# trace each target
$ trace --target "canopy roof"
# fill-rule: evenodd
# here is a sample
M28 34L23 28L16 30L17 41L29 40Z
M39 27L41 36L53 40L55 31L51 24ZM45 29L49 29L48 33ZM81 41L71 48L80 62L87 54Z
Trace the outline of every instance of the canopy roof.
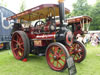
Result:
M84 21L84 23L88 22L86 21L91 22L92 20L93 19L88 16L75 16L77 17L72 17L67 19L67 20L69 24L74 23L80 22L81 20L81 22Z
M22 19L28 21L33 21L39 19L47 18L48 15L50 15L50 13L53 13L53 17L55 14L55 16L59 16L59 5L55 4L45 4L38 6L25 11L15 15L7 18L7 20L9 20L17 18L18 19ZM66 7L65 9L65 14L71 13L70 12ZM54 11L55 11L55 12L54 13Z

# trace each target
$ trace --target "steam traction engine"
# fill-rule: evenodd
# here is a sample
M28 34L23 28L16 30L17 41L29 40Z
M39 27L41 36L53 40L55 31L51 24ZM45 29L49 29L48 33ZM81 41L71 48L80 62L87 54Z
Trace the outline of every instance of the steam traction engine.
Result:
M79 33L82 37L83 36L84 39L84 34L87 34L89 29L90 23L92 20L93 19L88 16L75 16L77 17L72 17L67 19L66 22L67 20L68 24L67 28L71 30L74 36L73 38L74 38L73 44L70 46L66 45L66 46L68 50L70 55L72 55L75 62L79 63L83 61L85 59L86 55L86 50L84 44L81 42L77 41L77 36Z
M15 15L8 18L7 18L8 20L13 19L17 19L18 21L18 23L14 23L14 26L12 32L12 38L11 45L13 54L16 59L21 60L22 60L27 57L30 53L38 55L41 54L45 53L46 59L48 64L52 69L57 71L61 71L67 68L67 64L66 61L69 56L71 56L68 54L74 55L79 52L80 52L81 58L86 56L82 55L84 50L83 51L79 50L80 51L74 51L74 53L72 53L70 52L70 48L73 44L73 39L74 41L73 35L71 30L67 28L68 24L65 19L64 16L64 14L68 14L69 12L69 10L65 8L64 7L63 0L59 0L59 5L53 4L47 4L41 5L31 9L25 11L21 13ZM59 16L60 21L58 22L57 23L56 17ZM35 22L36 22L33 26L32 24L33 20ZM45 22L41 20L41 19L45 20Z

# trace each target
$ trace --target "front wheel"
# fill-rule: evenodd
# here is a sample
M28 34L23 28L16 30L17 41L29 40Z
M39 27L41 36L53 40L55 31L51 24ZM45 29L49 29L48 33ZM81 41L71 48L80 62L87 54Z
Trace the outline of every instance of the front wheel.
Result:
M66 61L69 56L69 54L66 48L63 44L56 42L54 43L52 43L47 47L46 52L46 58L47 62L51 69L55 70L56 71L62 71L66 69L67 68L67 64Z

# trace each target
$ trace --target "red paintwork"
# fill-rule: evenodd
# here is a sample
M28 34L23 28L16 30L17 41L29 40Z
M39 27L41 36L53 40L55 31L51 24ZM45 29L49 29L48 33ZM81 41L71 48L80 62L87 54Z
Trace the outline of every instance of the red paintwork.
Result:
M52 40L55 39L55 32L54 32L50 34L42 34L36 35L36 39L48 39Z
M46 39L51 40L55 39L56 32L54 32L50 34L35 34L27 33L27 34L30 39L37 40L45 40Z
M77 34L83 34L83 31L81 30L77 30L77 32L74 32L74 36L77 36Z
M69 25L72 25L73 24L75 28L73 29L75 29L74 32L74 36L77 36L77 34L83 34L88 31L83 31L82 29L83 27L83 23L82 22L84 19L84 23L85 25L87 21L90 22L92 21L92 18L88 16L78 16L70 18L69 18L65 21L68 22ZM80 25L80 31L78 28ZM81 21L81 25L80 23Z
M34 46L41 46L42 47L42 46L45 46L48 45L48 42L47 41L49 41L49 40L54 40L56 35L56 32L48 33L49 34L41 33L41 31L40 31L40 34L37 34L33 32L37 32L38 30L41 30L37 27L37 30L36 27L35 28L33 27L29 29L29 32L26 32L29 38L29 39L32 39L34 43ZM47 26L46 27L44 26L44 31L48 31L48 28L47 27L49 26ZM47 30L46 29L47 28ZM48 40L46 41L46 40ZM39 32L38 33L39 33Z
M90 23L92 20L92 18L88 16L75 16L77 17L72 17L67 19L66 21L70 24L77 23L83 20L84 18L85 24L87 19Z
M11 45L13 54L16 58L17 59L19 60L23 57L24 53L24 43L21 36L17 33L14 33L16 34L12 36ZM17 45L18 48L16 48Z
M79 50L77 51L78 48L74 46L72 47L74 48L73 51L70 52L72 46L71 46L73 42L73 36L69 39L71 39L71 41L67 38L73 33L67 31L71 31L69 30L67 28L68 25L71 25L73 24L76 28L74 32L74 36L75 36L79 33L81 34L83 32L82 29L83 26L80 23L79 26L81 27L80 31L78 28L78 25L77 25L73 23L77 23L78 23L85 18L85 20L88 19L88 21L92 21L90 20L92 19L86 16L71 18L66 20L67 23L68 21L68 24L65 28L64 30L64 26L63 23L59 23L62 21L61 20L58 22L57 23L55 18L55 22L53 17L59 16L59 14L61 11L59 13L59 9L58 5L54 4L43 4L45 5L41 5L31 9L25 11L21 13L15 15L8 18L7 18L8 20L13 19L20 19L31 22L32 21L40 19L39 20L39 21L36 24L41 21L40 20L41 19L46 19L47 22L46 22L42 24L42 23L39 25L35 25L34 27L24 28L20 29L23 31L27 34L28 38L26 41L29 41L29 45L31 46L30 51L30 53L34 53L35 55L35 53L39 54L41 51L42 53L42 49L40 49L39 53L38 53L38 49L36 48L40 48L44 47L43 48L47 47L51 43L56 42L56 41L64 44L66 47L65 49L67 50L68 49L70 54L75 56L77 54L81 52ZM50 47L47 51L46 58L48 63L51 68L57 71L59 71L63 69L66 65L65 66L66 62L66 56L67 52L66 54L63 47L62 49L62 46L56 46L54 45ZM28 49L24 47L24 44L23 39L19 34L15 34L15 32L12 37L12 42L11 47L12 45L12 51L14 55L17 58L15 59L19 59L23 57L24 57L24 49ZM51 7L55 9L54 13L50 13L53 11L48 11L49 7L50 9ZM49 26L52 24L55 25L55 30L52 26L51 28L51 30ZM65 14L69 13L69 10L67 9L65 9ZM16 50L17 45L16 47L17 44L20 48L21 49L17 48ZM52 14L52 18L51 18L50 14ZM21 57L19 53L19 51L21 53ZM25 58L23 61L27 61ZM54 62L56 62L56 65L54 65ZM67 48L66 44L67 45L69 46ZM61 61L63 62L59 62L59 60ZM60 14L60 19L61 18L61 16ZM51 63L52 58L53 60ZM28 48L30 47L28 46L27 46ZM54 57L55 55L56 59ZM45 49L44 52L45 54ZM52 57L49 56L51 55ZM42 13L42 17L41 15ZM52 19L52 21L50 20ZM86 21L84 22L86 23ZM25 36L24 34L23 36ZM57 38L56 36L57 34ZM54 50L53 48L54 46ZM58 65L59 63L59 67ZM15 41L16 40L18 41ZM67 44L66 43L67 41ZM20 46L21 45L23 46ZM53 51L50 51L51 50ZM28 52L27 53L28 55Z
M66 39L66 44L67 42L70 46L73 42L73 38L70 42L68 39L69 36L74 36L70 34L72 34L72 32L67 32Z
M47 26L44 26L44 31L46 32L50 32L49 27L49 25L45 25Z
M82 30L82 25L80 24L74 24L75 29L74 32L74 36L77 36L77 34L83 34L85 32L83 31ZM80 27L80 30L78 30L78 27Z
M67 50L68 49L70 55L72 55L75 62L80 63L85 56L85 47L84 49L81 43L80 45L80 43L76 41L75 43L74 41L72 46L68 46L66 45Z
M66 58L65 57L66 57L66 55L65 52L63 51L64 50L59 47L59 46L52 46L48 50L46 55L46 59L47 59L48 64L53 69L57 71L59 71L63 69L66 63ZM55 56L56 58L54 59ZM63 61L61 62L61 61ZM62 63L62 62L64 62ZM52 53L51 53L52 52ZM54 64L55 63L55 64ZM58 66L59 65L59 66Z
M25 58L21 61L26 62L27 62L27 58Z

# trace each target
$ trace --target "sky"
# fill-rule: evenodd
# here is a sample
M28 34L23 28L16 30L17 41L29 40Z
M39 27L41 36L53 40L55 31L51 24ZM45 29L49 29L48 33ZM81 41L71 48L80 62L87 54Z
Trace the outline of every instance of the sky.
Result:
M52 4L50 3L54 4L58 4L58 0L23 0L25 1L26 9L29 9L42 4ZM4 3L7 3L7 8L16 13L19 13L19 9L21 4L21 0L4 0ZM65 0L64 3L66 8L67 8L72 11L73 7L72 8L72 4L76 2L76 0ZM88 4L93 5L96 1L97 0L88 0ZM1 0L0 1L1 3Z

